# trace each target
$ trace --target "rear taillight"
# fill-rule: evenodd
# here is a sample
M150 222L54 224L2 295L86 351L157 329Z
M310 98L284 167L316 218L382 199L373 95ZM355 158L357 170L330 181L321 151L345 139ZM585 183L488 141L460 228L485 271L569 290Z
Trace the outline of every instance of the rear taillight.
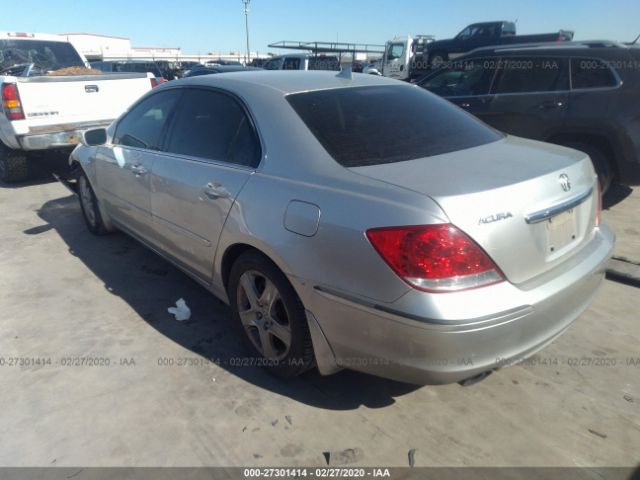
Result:
M154 88L158 86L159 84L159 83L156 78L152 77L150 77L151 88Z
M387 263L401 278L412 286L421 290L436 292L456 291L490 285L504 280L504 276L495 264L479 246L459 229L450 224L438 224L434 225L390 227L370 229L365 233L372 245Z
M602 190L599 178L596 179L597 189L597 205L596 214L595 225L597 228L600 224L601 219L602 203L603 202L602 197Z
M2 106L5 114L9 120L20 120L25 118L20 99L19 93L16 84L12 83L4 83L1 88Z

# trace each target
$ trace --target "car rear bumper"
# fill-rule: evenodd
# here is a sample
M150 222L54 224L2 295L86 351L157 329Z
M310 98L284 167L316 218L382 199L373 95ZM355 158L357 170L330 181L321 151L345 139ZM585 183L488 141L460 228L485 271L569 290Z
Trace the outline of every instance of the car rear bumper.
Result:
M437 309L432 308L421 317L393 309L396 304L382 306L354 300L326 289L316 288L311 296L309 308L317 320L339 366L397 380L420 384L436 384L460 381L482 373L516 363L534 354L563 333L588 306L604 277L606 264L612 253L614 237L607 225L602 225L587 248L571 263L552 279L526 290L505 282L496 288L477 289L475 294L507 296L502 305L512 304L511 308L498 310L493 314L461 320L449 320L438 317ZM476 312L472 305L467 304L468 310ZM429 295L415 291L412 295ZM432 295L461 295L457 293Z

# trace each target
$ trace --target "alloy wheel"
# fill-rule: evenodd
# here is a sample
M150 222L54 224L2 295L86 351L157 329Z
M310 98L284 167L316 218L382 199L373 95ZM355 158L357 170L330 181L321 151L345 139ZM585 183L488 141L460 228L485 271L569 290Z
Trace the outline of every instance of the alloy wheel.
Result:
M288 353L291 346L292 339L289 313L279 291L273 282L263 274L257 271L251 270L242 274L237 288L237 308L243 327L254 346L264 357L270 360L282 360Z

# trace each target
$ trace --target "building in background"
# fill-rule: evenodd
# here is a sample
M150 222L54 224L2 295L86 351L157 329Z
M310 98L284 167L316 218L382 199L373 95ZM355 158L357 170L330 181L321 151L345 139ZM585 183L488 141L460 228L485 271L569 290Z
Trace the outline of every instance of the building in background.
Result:
M131 59L140 60L194 61L202 63L219 59L230 61L244 61L244 55L238 52L222 53L211 52L200 54L184 54L180 47L138 47L132 46L129 38L81 32L69 32L59 34L76 47L90 61ZM251 59L259 56L257 52L251 54Z

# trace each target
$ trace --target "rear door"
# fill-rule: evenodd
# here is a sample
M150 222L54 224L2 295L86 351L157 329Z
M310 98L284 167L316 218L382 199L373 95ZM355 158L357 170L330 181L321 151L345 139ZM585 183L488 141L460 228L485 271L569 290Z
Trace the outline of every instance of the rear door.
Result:
M157 157L153 165L151 207L154 223L157 230L161 249L204 281L211 281L215 249L226 218L236 197L259 163L261 149L252 121L240 102L234 97L222 91L203 88L192 88L186 90L179 109L171 127L164 153Z
M490 108L491 100L490 90L497 66L497 60L493 58L481 58L464 61L460 60L444 66L439 71L423 80L419 85L435 94L442 96L453 103L475 115L482 118Z
M564 125L569 97L569 72L567 59L559 57L515 57L504 58L500 61L492 89L493 96L490 107L480 118L496 128L514 135L535 139L545 139Z
M150 196L150 179L152 167L160 149L166 127L181 94L180 90L172 89L158 92L146 98L131 109L118 123L112 144L98 147L96 157L96 172L98 180L98 187L102 192L101 197L105 199L110 215L121 225L147 240L153 242L154 236L154 229L151 219Z

